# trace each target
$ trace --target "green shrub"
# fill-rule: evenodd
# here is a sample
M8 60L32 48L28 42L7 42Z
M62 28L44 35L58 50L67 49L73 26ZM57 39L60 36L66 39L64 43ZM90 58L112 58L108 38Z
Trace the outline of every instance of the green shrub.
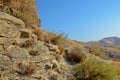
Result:
M77 79L78 80L116 80L116 76L117 74L115 68L111 65L102 61L98 60L100 59L94 58L87 58L89 59L85 59L82 63L77 65L76 67L75 65L74 72L75 70L75 75Z

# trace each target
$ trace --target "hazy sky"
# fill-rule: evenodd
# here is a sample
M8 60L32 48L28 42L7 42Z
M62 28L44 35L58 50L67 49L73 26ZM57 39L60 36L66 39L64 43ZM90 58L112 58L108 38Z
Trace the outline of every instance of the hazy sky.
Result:
M70 36L67 36L71 39L77 40L80 41L89 41L94 40L92 41L98 40L102 38L112 36L116 36L120 37L120 0L36 0L37 8L39 16L42 21L42 28L52 31L59 32L59 31L64 32Z

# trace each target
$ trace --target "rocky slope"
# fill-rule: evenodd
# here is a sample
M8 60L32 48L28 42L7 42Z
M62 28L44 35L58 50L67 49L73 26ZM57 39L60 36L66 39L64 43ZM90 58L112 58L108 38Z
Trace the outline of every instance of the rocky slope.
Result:
M59 55L60 51L59 52L58 46L50 44L44 42L38 41L37 36L34 34L33 34L31 29L26 29L25 27L25 23L21 20L6 13L2 12L0 12L0 79L3 80L19 80L17 79L24 80L22 79L26 80L30 79L31 80L49 80L47 79L56 80L66 80L67 76L69 77L72 76L71 71L70 72L71 65L69 65L63 57L62 55Z
M82 62L83 60L92 56L96 57L99 61L106 62L108 62L107 61L100 58L95 54L90 54L91 51L90 50L89 46L83 43L81 43L64 38L62 34L57 35L51 32L47 32L38 27L40 23L39 19L38 19L34 3L34 0L24 0L26 1L20 0L0 0L0 80L78 80L74 73L73 68L78 64ZM101 50L97 51L98 52Z
M35 26L39 25L38 24L38 19L37 14L33 14L34 13L36 13L36 11L33 4L34 0L30 1L31 0L25 0L25 2L21 2L21 0L11 0L5 1L7 0L1 0L0 3L0 80L66 80L70 78L72 79L73 75L72 71L73 65L70 64L70 63L65 56L64 48L60 48L58 45L54 45L50 43L50 38L47 38L51 35L49 34L43 30L42 30ZM24 16L19 16L21 13L21 8L23 8L23 5L24 7L25 11L26 9L29 14L27 14L31 16L33 15L33 17L28 17L28 19L24 19ZM66 41L70 42L66 44L67 48L72 47L71 42L73 45L77 45L72 42L68 40ZM26 4L32 10L33 8L33 12L28 10L27 9L27 7L24 6L25 5ZM59 37L59 36L55 38L55 39ZM32 4L32 5L29 4L33 3ZM12 10L12 14L11 12Z

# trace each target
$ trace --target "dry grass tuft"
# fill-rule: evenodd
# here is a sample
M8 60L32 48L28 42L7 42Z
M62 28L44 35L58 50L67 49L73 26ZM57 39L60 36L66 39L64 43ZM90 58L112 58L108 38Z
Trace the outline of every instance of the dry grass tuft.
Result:
M65 49L63 45L58 45L58 49L60 50L60 54L59 52L60 55L64 55L65 51Z
M76 47L69 52L67 54L68 59L73 62L78 63L82 61L85 57L85 55L82 49L78 47Z

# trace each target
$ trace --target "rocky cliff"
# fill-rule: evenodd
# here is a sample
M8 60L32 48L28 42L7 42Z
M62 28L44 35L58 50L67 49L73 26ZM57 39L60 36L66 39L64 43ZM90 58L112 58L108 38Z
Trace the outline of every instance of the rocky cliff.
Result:
M48 42L50 40L49 36L51 35L35 26L38 26L39 22L34 4L34 0L0 0L0 80L66 80L70 77L73 77L72 70L72 65L68 64L67 60L65 59L63 55L64 51L64 48L59 48L58 45L54 45Z
M35 3L34 0L0 0L0 10L1 12L5 12L18 18L22 19L25 23L27 28L31 28L37 26L35 27L39 27L40 21L38 18L37 12L35 7Z
M66 61L63 57L62 55L59 55L60 51L57 45L53 45L42 41L39 41L36 35L32 33L32 29L27 29L25 28L25 24L22 20L4 12L0 12L0 80L64 80L64 79L66 80L67 76L69 77L72 76L70 69L71 67Z

